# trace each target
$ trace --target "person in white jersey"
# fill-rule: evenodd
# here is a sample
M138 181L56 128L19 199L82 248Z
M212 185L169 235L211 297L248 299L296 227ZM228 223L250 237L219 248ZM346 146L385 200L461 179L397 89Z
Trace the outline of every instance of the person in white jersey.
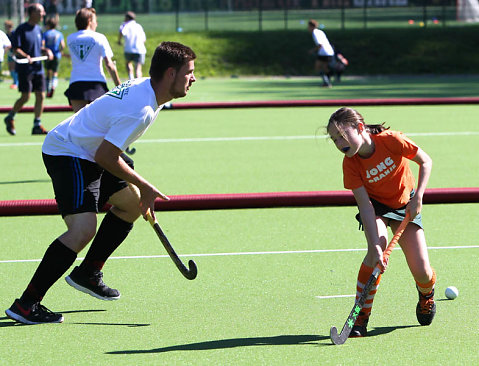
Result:
M330 87L332 86L329 76L328 78L329 69L329 65L333 60L334 54L334 50L329 41L326 35L322 30L318 29L318 25L317 21L312 19L308 21L308 29L312 36L315 46L310 52L316 55L315 66L314 64L315 70L322 77L323 81L322 87Z
M184 97L195 81L194 70L195 52L190 48L177 42L163 42L156 49L152 59L148 78L130 80L116 87L56 126L46 137L42 147L43 161L52 180L57 205L68 230L50 244L25 291L5 312L10 319L26 324L62 323L63 315L49 310L40 303L50 287L71 267L80 251L93 239L92 243L83 261L65 278L68 284L78 290L103 300L115 300L120 298L119 291L109 287L102 281L104 263L125 239L133 226L133 222L141 215L145 220L148 210L154 217L154 203L156 198L168 200L166 196L133 169L133 162L122 153L127 146L142 136L153 122L164 104L172 99ZM107 202L112 206L104 217L97 232L97 214ZM138 187L140 199L128 184Z
M138 78L142 77L142 67L145 62L146 49L145 44L146 40L146 36L142 26L136 22L136 14L129 10L125 15L124 23L120 26L118 38L118 44L122 45L122 38L124 38L124 54L126 62L126 67L129 79Z
M105 75L103 69L103 61L115 85L118 86L121 82L119 78L116 66L112 59L113 53L107 38L103 34L96 32L97 24L96 12L94 8L81 8L76 13L75 22L78 32L70 34L67 38L67 44L70 51L72 66L69 88L64 92L75 113L88 104L108 91Z

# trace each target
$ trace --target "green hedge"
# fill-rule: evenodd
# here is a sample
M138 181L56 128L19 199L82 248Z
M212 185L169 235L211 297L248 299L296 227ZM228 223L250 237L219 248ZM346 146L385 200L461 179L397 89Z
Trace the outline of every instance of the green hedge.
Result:
M479 26L401 29L377 29L333 30L327 31L328 38L338 46L350 61L347 73L353 75L422 74L479 74ZM313 75L313 58L307 51L314 46L310 35L307 31L287 31L239 32L208 32L147 34L147 63L143 71L147 74L150 58L156 45L164 40L179 41L192 47L197 54L196 73L199 77L221 76L270 75ZM113 48L122 79L125 75L122 48L116 44L117 34L107 35ZM71 68L67 58L62 64L61 76L68 77Z

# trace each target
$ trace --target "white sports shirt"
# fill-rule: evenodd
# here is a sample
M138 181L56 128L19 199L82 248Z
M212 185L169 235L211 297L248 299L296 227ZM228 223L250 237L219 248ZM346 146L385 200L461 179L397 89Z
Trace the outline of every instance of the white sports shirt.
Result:
M124 22L120 27L120 32L123 36L125 40L124 48L124 52L129 53L142 54L146 54L146 48L145 46L146 36L143 29L141 25L134 20L127 21L129 22Z
M107 39L103 34L89 30L82 30L71 34L67 38L67 43L70 50L72 65L70 84L77 81L93 81L106 82L102 61L104 57L113 57L113 52Z
M4 58L4 56L5 48L10 47L11 47L11 43L7 35L1 30L0 31L0 62L3 62Z
M49 132L45 138L42 148L43 153L56 156L61 155L76 157L95 162L94 156L102 141L106 140L122 150L126 148L143 135L156 118L163 105L158 106L153 88L150 82L150 78L141 78L127 81L116 87L80 110L75 114L62 122Z
M334 56L334 51L328 39L327 38L325 33L321 30L316 28L315 30L314 28L312 35L315 45L321 45L321 47L318 52L319 57L320 56Z

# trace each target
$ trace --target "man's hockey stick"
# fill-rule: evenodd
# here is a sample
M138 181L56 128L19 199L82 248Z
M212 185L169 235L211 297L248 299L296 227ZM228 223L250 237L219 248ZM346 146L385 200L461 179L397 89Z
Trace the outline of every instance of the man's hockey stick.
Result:
M185 277L190 280L196 279L197 273L197 268L195 263L192 259L188 261L189 268L186 267L179 258L163 232L157 220L151 215L150 210L147 210L147 218L149 222L155 231L166 250L172 260L183 275ZM132 192L137 198L139 201L141 196L138 188L134 184L128 183L129 188Z
M13 59L16 63L21 64L25 64L29 63L28 58L21 58L19 59L14 56ZM42 61L46 60L49 58L46 56L40 56L38 57L34 57L30 58L31 62Z
M184 265L178 256L160 227L158 221L152 217L148 210L147 217L149 222L154 229L159 238L166 250L170 257L173 261L183 276L189 280L195 279L197 275L197 268L195 263L193 260L189 260L188 264L189 268Z
M332 344L339 345L344 344L351 332L355 322L366 301L369 293L373 285L376 281L381 271L379 264L374 268L373 272L355 303L342 329L340 334L338 334L337 328L333 326L330 330L330 336ZM409 215L407 213L383 254L384 261L388 259L394 247L397 243L410 220Z

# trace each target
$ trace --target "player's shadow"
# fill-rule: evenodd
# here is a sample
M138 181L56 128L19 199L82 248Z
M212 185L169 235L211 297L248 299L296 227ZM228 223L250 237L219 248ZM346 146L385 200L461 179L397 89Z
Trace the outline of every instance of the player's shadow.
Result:
M94 322L68 322L68 324L83 325L89 325L110 326L120 326L133 327L150 326L150 324L142 323L116 323ZM60 312L63 314L79 313L84 312L104 312L107 310L103 309L97 309L93 310L80 310L66 311Z
M15 184L20 184L39 183L48 183L52 181L48 179L36 179L34 180L28 180L10 181L0 181L0 185Z
M278 336L243 338L238 338L218 340L201 342L149 349L127 350L106 352L106 354L141 354L160 353L176 351L193 351L219 349L224 349L240 347L259 346L292 345L308 345L317 346L319 341L329 339L329 337L314 335L282 335Z
M368 330L367 336L369 337L373 336L377 336L390 333L396 330L401 329L405 329L409 328L420 327L420 325L416 324L418 325L408 325L400 326L380 327L375 327L371 330Z
M151 324L133 323L112 323L90 322L68 322L68 324L94 325L107 326L122 326L133 327L148 326ZM6 317L0 317L0 327L22 326L27 325L22 323L16 322L5 316ZM105 312L105 309L88 309L86 310L78 310L64 311L60 311L60 313L65 314L82 313Z

